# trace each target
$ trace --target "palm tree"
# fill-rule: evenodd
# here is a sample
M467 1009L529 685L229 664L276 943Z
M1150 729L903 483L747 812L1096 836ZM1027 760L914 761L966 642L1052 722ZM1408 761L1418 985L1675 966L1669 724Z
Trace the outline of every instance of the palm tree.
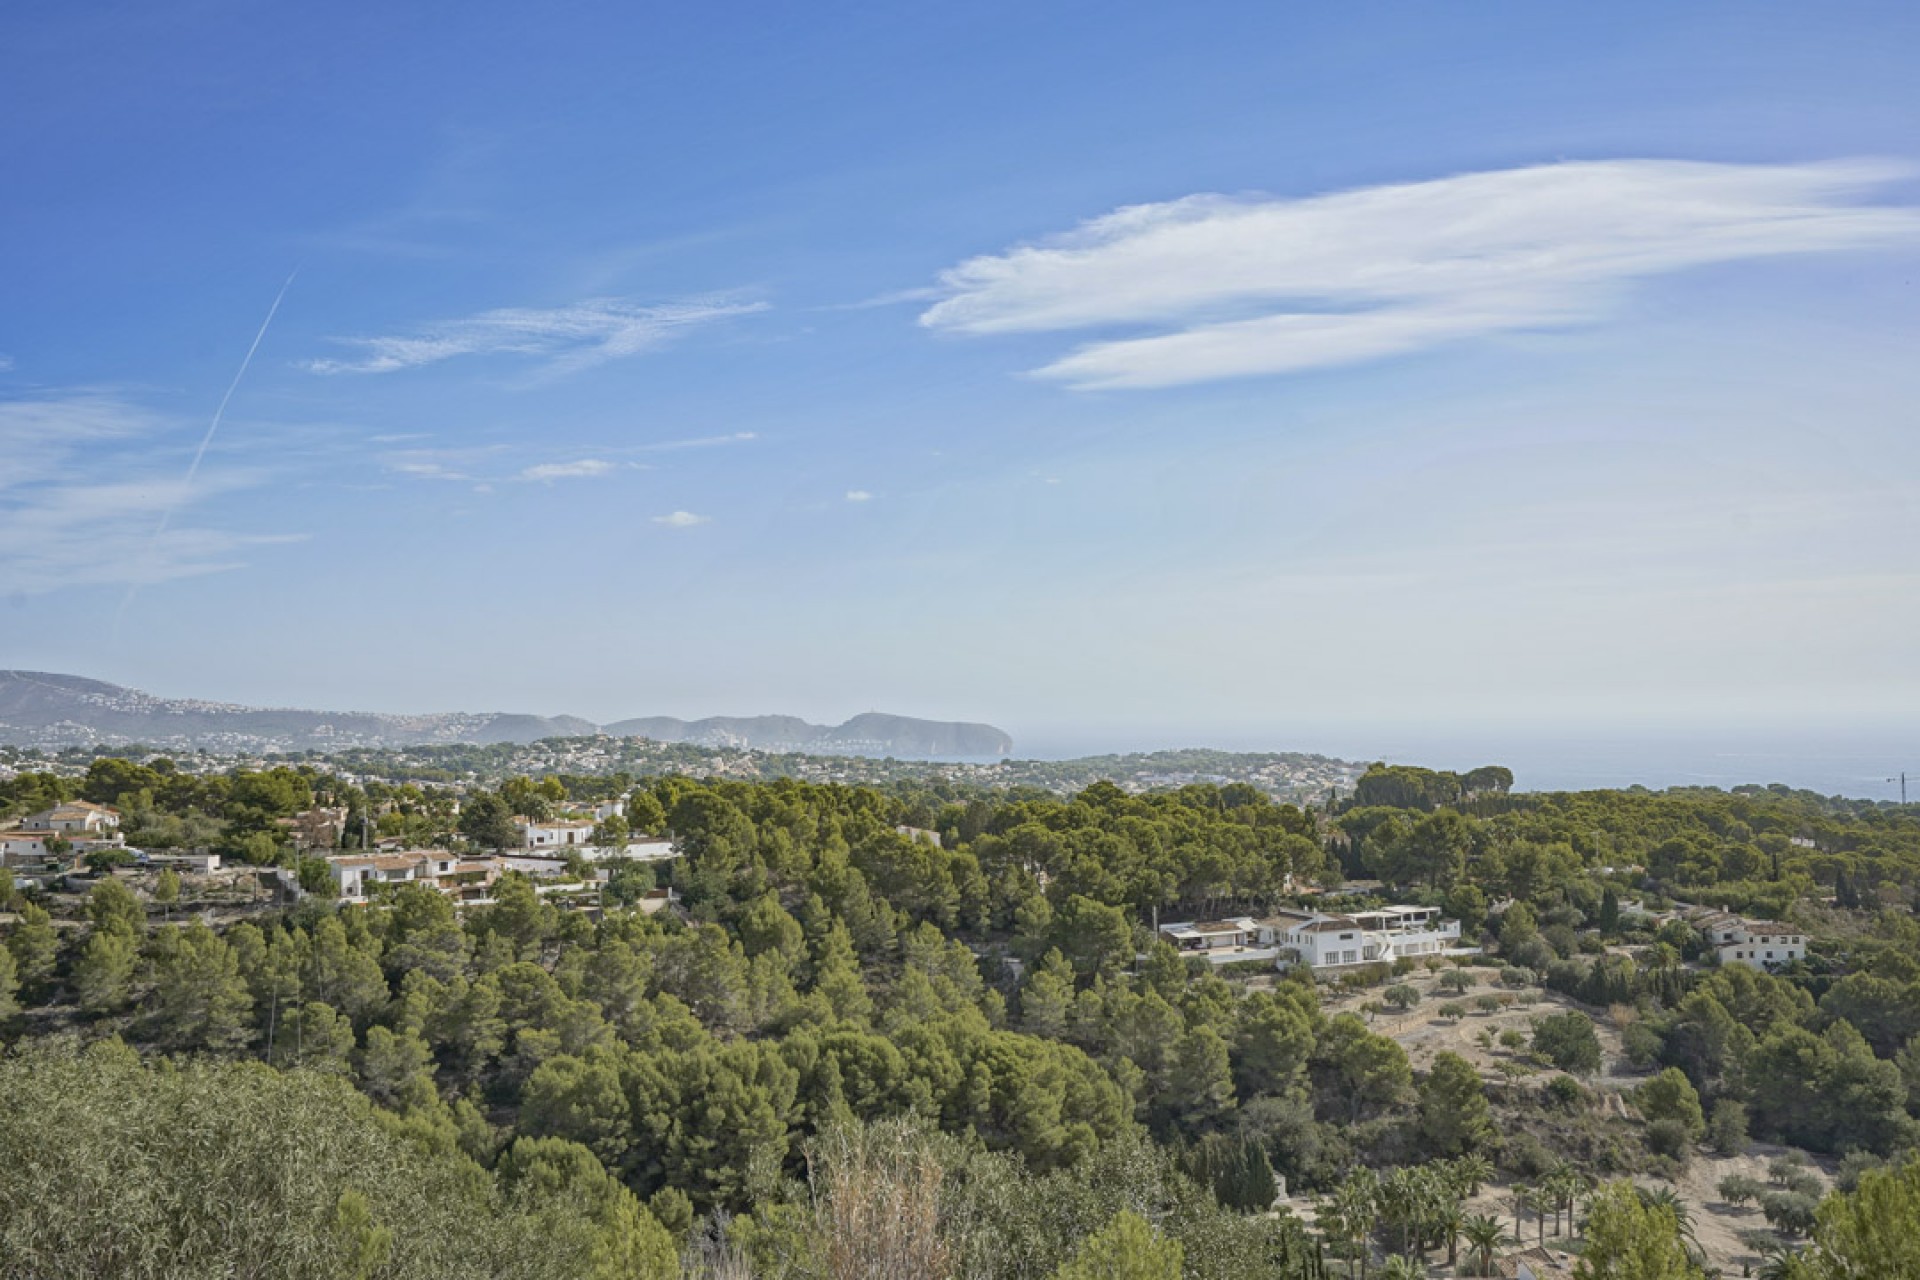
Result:
M1563 1165L1548 1178L1544 1188L1552 1198L1556 1222L1556 1234L1560 1234L1560 1215L1565 1212L1567 1234L1573 1234L1575 1224L1575 1204L1587 1187L1587 1180L1576 1170L1569 1165Z
M1643 1206L1665 1210L1673 1217L1680 1237L1690 1257L1697 1260L1704 1255L1696 1235L1692 1210L1671 1187L1646 1188L1636 1187Z
M1450 1197L1438 1207L1433 1218L1434 1229L1446 1243L1448 1253L1447 1266L1454 1267L1457 1263L1457 1248L1467 1218L1462 1205L1458 1199Z
M1493 1170L1490 1162L1485 1156L1478 1153L1468 1153L1451 1162L1450 1169L1457 1181L1464 1189L1464 1195L1469 1198L1478 1194L1481 1187L1492 1175Z
M1483 1276L1491 1273L1493 1254L1506 1237L1501 1222L1490 1214L1474 1214L1466 1218L1462 1226L1461 1233L1474 1255L1475 1264L1474 1268L1475 1274Z
M1546 1185L1520 1189L1518 1193L1525 1208L1536 1217L1537 1243L1544 1248L1545 1230L1545 1215L1554 1202L1552 1194ZM1525 1241L1522 1235L1521 1242Z
M1377 1220L1380 1191L1377 1176L1370 1170L1363 1170L1339 1186L1332 1197L1322 1203L1318 1216L1323 1231L1339 1248L1340 1253L1359 1259L1359 1276L1365 1280L1370 1252L1368 1238L1372 1224Z
M1387 1260L1380 1273L1380 1280L1426 1280L1426 1268L1422 1263L1404 1255L1395 1255Z
M1756 1280L1793 1280L1802 1273L1798 1265L1799 1252L1784 1244L1767 1246L1763 1253L1763 1259L1756 1274Z

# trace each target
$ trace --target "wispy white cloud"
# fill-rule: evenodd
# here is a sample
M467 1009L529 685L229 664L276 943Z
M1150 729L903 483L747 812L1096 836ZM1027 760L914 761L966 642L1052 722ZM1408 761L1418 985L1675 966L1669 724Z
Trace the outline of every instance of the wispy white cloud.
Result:
M304 367L321 374L395 372L468 355L510 355L542 359L548 372L563 373L648 351L693 328L766 310L766 304L716 296L645 306L618 299L594 299L559 308L502 308L425 327L408 334L336 339L358 353L349 357L312 359Z
M1034 372L1077 388L1156 387L1365 361L1483 335L1592 322L1607 314L1631 282L1685 268L1744 259L1920 244L1920 209L1862 202L1912 169L1872 160L1791 166L1625 160L1528 167L1294 199L1203 195L1116 210L1056 240L971 259L942 274L944 298L919 317L927 328L974 334L1133 328L1137 334L1099 338Z
M633 446L635 452L669 451L714 447L755 441L759 438L754 431L741 431L725 434L663 441Z
M520 479L531 481L551 481L563 479L602 477L619 469L619 464L601 459L582 459L575 461L537 464L523 469L519 474Z
M870 491L855 489L846 492L845 498L848 503L863 503L871 500L873 496Z
M678 510L668 514L652 517L654 523L674 528L688 528L708 523L712 518L682 510Z
M478 474L489 460L498 456L506 448L500 444L461 448L419 447L388 451L378 456L380 465L389 472L422 480L460 482L471 482L481 478Z
M260 485L268 476L256 469L208 463L190 484L181 470L182 450L163 439L183 425L108 393L85 391L0 402L0 487L0 592L31 594L76 587L145 585L239 567L249 548L289 540L289 536L247 534L194 525L185 514L222 495ZM176 512L176 521L156 535L156 523L165 512Z

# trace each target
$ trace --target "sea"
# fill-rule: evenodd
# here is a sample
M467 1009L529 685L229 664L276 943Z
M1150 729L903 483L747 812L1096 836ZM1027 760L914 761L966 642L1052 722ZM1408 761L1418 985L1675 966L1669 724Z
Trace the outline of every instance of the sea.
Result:
M1552 791L1643 786L1652 789L1778 784L1823 795L1890 801L1902 800L1901 773L1907 774L1907 799L1920 804L1920 728L1819 729L1627 729L1613 726L1585 731L1543 731L1535 729L1347 729L1323 727L1261 731L1049 733L1014 734L1016 757L1063 760L1091 755L1201 746L1233 751L1299 751L1358 761L1383 761L1462 771L1484 764L1504 765L1515 772L1515 790Z

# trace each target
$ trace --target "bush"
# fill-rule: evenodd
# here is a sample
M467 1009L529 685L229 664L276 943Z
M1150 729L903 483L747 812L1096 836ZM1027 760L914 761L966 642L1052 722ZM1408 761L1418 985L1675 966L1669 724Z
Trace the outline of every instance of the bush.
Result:
M1438 1012L1440 1016L1455 1020L1460 1020L1468 1014L1468 1007L1465 1003L1454 1001L1444 1003L1439 1006Z
M1538 1178L1559 1166L1559 1160L1538 1137L1529 1132L1522 1131L1510 1137L1503 1146L1499 1164L1520 1179Z
M1649 1067L1658 1061L1663 1045L1661 1036L1655 1028L1644 1022L1636 1021L1625 1028L1622 1038L1624 1055L1629 1062L1640 1068Z
M1477 997L1474 1002L1474 1007L1483 1014L1492 1014L1498 1012L1502 1007L1502 1001L1496 996L1488 994Z
M1672 1159L1684 1165L1689 1154L1691 1135L1687 1126L1682 1120L1666 1118L1651 1122L1646 1129L1647 1145L1655 1154Z
M1553 1076L1546 1086L1545 1093L1550 1102L1570 1110L1585 1102L1589 1092L1574 1078L1564 1074Z
M1812 1196L1790 1191L1778 1191L1765 1194L1761 1200L1761 1208L1770 1224L1783 1233L1796 1236L1808 1234L1815 1226L1818 1201Z
M1761 1181L1748 1175L1731 1174L1722 1178L1717 1185L1717 1192L1726 1203L1739 1207L1757 1203L1767 1188Z
M1869 1152L1853 1151L1842 1158L1836 1177L1837 1190L1850 1194L1857 1190L1861 1174L1870 1170L1882 1168L1887 1164L1885 1160Z
M1520 988L1534 985L1538 979L1533 969L1510 965L1502 968L1500 974L1500 981L1503 985L1514 988Z
M1783 1185L1806 1168L1807 1164L1805 1157L1797 1153L1789 1153L1770 1160L1767 1167L1768 1180L1776 1185Z
M1591 1075L1602 1065L1599 1042L1591 1019L1575 1010L1541 1019L1535 1026L1533 1044L1535 1051L1544 1054L1558 1069L1581 1075Z
M1723 1098L1715 1103L1707 1125L1706 1141L1711 1150L1722 1156L1742 1155L1748 1148L1748 1133L1746 1107L1737 1100Z
M267 1274L298 1280L375 1275L412 1280L498 1275L565 1280L592 1274L591 1258L652 1249L652 1267L631 1266L623 1275L658 1277L673 1263L666 1235L582 1147L552 1142L549 1175L509 1188L460 1154L422 1149L343 1080L307 1072L279 1073L256 1063L189 1061L148 1065L116 1040L81 1051L53 1042L0 1059L0 1275L138 1277Z

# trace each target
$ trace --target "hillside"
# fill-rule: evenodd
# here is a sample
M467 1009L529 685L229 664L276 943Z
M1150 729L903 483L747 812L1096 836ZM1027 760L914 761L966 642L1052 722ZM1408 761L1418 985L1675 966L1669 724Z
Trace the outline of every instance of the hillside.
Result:
M581 717L497 712L408 715L254 707L195 699L170 699L80 676L28 671L0 671L0 745L44 748L147 745L174 750L247 751L321 751L448 744L515 744L600 733L654 738L659 741L879 756L999 756L1011 751L1011 738L993 726L931 721L871 713L831 728L784 716L707 719L689 722L665 717L624 720L604 727Z

